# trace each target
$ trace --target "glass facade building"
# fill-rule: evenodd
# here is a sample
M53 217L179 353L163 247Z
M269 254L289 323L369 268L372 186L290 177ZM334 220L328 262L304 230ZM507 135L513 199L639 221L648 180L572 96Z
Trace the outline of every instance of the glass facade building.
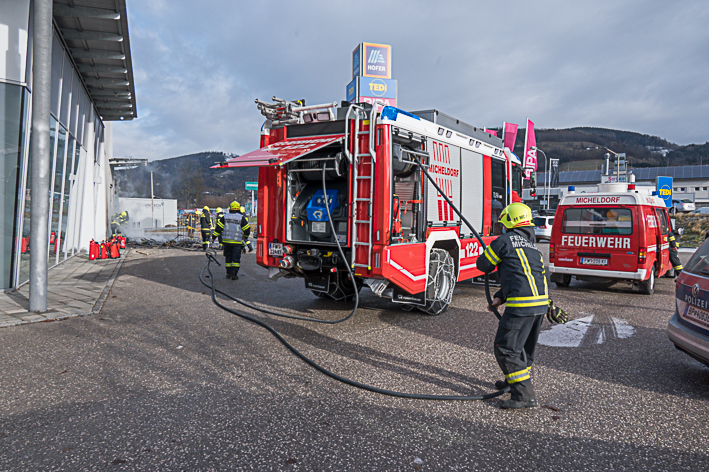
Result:
M112 177L109 160L112 156L111 120L134 117L110 114L116 97L132 101L132 84L127 94L120 88L110 88L112 83L91 72L104 66L95 51L111 50L112 42L107 49L102 41L92 44L89 29L112 29L115 22L125 21L125 3L120 1L53 2L55 24L52 44L49 188L34 191L30 177L33 158L30 154L32 83L32 0L0 0L0 50L7 53L0 56L0 185L0 207L2 211L2 228L0 232L0 289L12 289L29 279L31 198L48 198L50 207L48 218L48 240L49 268L86 249L91 239L100 240L106 238L113 199ZM123 29L121 41L127 40L127 23ZM132 73L124 69L122 75L132 80ZM83 50L76 47L76 40L84 44ZM95 6L93 16L86 8ZM114 27L120 32L121 24Z

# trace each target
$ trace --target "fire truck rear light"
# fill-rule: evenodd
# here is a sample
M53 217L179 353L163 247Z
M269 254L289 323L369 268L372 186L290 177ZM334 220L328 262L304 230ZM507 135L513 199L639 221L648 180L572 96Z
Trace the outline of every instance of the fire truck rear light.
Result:
M647 259L647 253L646 248L640 248L638 252L638 264L645 264Z
M280 262L280 267L284 269L290 269L294 267L295 262L293 257L291 256L285 256Z
M337 271L338 270L334 267L330 269L332 270L331 271L332 273L336 273Z
M294 250L293 246L289 245L284 245L284 246L283 250L285 254L293 254Z
M555 259L555 245L554 243L550 243L549 246L549 260L552 261Z

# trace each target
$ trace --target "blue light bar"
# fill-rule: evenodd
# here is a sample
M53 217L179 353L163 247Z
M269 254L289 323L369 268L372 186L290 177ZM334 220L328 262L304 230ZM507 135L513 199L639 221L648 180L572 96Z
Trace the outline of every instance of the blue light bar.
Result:
M402 114L420 121L420 117L417 116L403 110L402 110L395 107L387 106L382 109L381 115L381 119L387 119L392 121L396 121L398 114Z

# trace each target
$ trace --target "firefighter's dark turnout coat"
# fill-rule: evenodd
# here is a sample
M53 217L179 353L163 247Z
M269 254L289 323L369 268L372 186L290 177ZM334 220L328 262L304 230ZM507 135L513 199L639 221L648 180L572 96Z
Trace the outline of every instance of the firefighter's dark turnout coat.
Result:
M503 372L510 387L513 400L528 401L534 398L534 392L531 382L531 369L535 349L544 315L548 307L548 291L543 258L536 246L533 227L527 226L510 230L493 241L476 261L477 268L487 274L498 268L501 289L494 295L507 304L499 325L495 340L494 352L499 365Z
M224 248L225 264L228 277L237 275L240 267L240 261L244 243L243 239L248 237L250 233L250 225L247 218L236 210L230 209L228 213L222 215L217 221L214 233L213 238L221 237Z

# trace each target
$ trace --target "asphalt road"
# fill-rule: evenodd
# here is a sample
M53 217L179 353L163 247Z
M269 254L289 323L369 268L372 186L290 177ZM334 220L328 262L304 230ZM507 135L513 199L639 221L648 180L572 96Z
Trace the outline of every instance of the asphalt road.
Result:
M703 470L709 463L709 407L709 369L673 348L664 331L673 311L674 283L669 279L659 279L655 296L644 296L621 284L607 289L580 283L552 291L553 299L578 321L574 347L539 346L533 376L540 408L523 411L500 411L499 400L458 402L407 400L370 393L329 379L296 358L267 331L215 307L197 277L206 259L203 254L174 249L152 249L147 256L131 251L100 315L0 329L0 470L333 470L337 471L562 470ZM436 317L405 311L363 289L360 309L350 321L335 325L322 325L260 316L308 356L334 372L365 383L394 390L432 394L473 394L493 391L493 382L502 377L491 351L497 320L484 310L483 288L459 283L450 310ZM225 281L222 267L214 268L218 287L257 304L328 319L344 318L352 305L320 300L303 288L302 280L269 281L250 255L245 255L239 281Z

